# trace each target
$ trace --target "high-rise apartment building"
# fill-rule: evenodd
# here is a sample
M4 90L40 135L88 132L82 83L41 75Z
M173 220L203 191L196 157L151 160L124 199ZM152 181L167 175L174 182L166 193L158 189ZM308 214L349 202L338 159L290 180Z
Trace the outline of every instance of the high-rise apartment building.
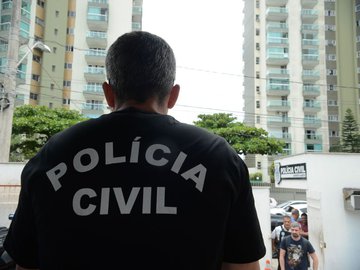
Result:
M303 0L299 1L279 0L246 0L244 11L244 82L245 122L250 125L266 129L271 136L284 140L286 144L285 149L285 154L295 154L307 152L328 152L331 146L339 144L341 132L341 125L346 109L350 108L354 113L359 124L359 113L360 35L360 1L350 0ZM267 157L258 156L247 159L248 167L255 167L267 175L268 161Z
M18 104L24 104L43 105L52 108L63 107L77 110L89 117L97 117L107 111L106 105L102 91L102 84L106 79L104 64L107 48L121 35L132 30L142 30L142 0L43 0L31 1L22 1L29 17L27 31L28 39L23 41L21 51L26 53L31 45L38 41L40 41L51 49L50 54L35 47L30 55L19 66L23 81L19 81L16 91ZM2 7L6 3L12 4L10 0L2 0ZM2 9L1 14L1 22L4 21L5 15Z

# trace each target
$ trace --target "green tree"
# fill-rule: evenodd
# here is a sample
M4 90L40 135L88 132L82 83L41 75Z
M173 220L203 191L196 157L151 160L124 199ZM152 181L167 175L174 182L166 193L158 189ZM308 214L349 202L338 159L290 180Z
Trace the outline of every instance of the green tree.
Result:
M50 109L44 106L37 106L25 105L16 108L14 112L10 159L12 161L22 161L27 160L36 154L39 150L48 140L51 136L77 123L87 119L77 111L60 108L54 109Z
M202 114L197 117L201 120L193 122L196 126L204 128L226 139L231 146L240 154L264 154L271 155L281 153L283 152L284 143L277 139L268 137L268 133L264 129L247 126L240 122L235 121L237 117L233 117L232 114L220 113L209 115Z
M344 120L342 126L342 140L341 147L343 152L356 152L356 153L360 152L360 140L359 127L351 110L352 109L347 109L345 113Z

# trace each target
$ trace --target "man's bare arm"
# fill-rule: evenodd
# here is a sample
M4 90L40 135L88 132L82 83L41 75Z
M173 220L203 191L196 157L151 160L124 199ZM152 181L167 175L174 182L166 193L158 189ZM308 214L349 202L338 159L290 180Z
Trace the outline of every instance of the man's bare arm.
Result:
M312 256L311 257L313 261L313 270L318 270L318 265L319 263L318 258L315 252L312 253L308 255Z
M222 265L222 270L260 270L260 266L258 261L255 262L243 264L224 263Z
M285 250L280 248L279 259L281 270L285 270L285 252L286 252Z

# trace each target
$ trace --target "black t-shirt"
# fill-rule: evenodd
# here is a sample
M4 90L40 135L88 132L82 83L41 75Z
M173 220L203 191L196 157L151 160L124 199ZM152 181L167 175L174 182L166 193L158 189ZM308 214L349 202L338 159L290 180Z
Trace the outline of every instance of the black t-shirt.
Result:
M246 166L224 139L199 128L181 123L169 116L130 109L111 113L76 125L52 137L37 155L27 163L22 173L22 187L18 206L5 243L5 248L18 264L24 267L47 269L165 269L221 269L221 262L245 263L257 260L264 256L265 250L256 212Z

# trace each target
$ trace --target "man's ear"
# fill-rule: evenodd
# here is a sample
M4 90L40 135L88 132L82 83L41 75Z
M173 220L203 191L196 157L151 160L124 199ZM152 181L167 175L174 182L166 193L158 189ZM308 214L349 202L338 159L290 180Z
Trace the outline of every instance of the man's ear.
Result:
M111 108L115 108L115 95L113 90L111 86L111 85L106 82L105 81L102 85L104 93L107 103Z
M167 107L170 109L174 107L178 98L180 89L180 86L177 84L173 86L170 92L169 98L168 100Z

